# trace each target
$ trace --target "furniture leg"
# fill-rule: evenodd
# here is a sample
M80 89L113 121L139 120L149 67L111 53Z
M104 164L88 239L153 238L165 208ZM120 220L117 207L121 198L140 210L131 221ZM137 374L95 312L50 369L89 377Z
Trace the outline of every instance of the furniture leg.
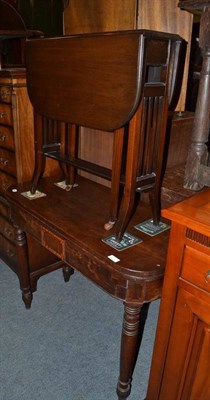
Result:
M15 228L15 237L16 247L19 265L20 271L20 285L22 293L22 298L25 304L26 308L26 309L30 309L33 296L31 290L29 273L28 256L27 241L25 232L23 232L20 228L16 227Z
M160 197L159 190L155 190L149 193L149 198L152 211L153 220L153 224L157 226L160 222L160 210L161 212Z
M72 124L67 124L67 134L66 145L65 154L69 156L69 157L73 159L76 158L77 148L77 134L78 128L76 125ZM68 175L66 179L66 184L69 185L69 189L71 189L73 186L75 182L75 177L76 171L75 167L71 165L67 165L67 171Z
M130 306L125 303L124 311L124 315L122 331L121 343L120 366L120 373L117 386L117 390L118 400L125 400L130 394L131 390L131 386L132 376L136 362L142 338L144 329L145 322L147 317L149 307L149 303L145 303L144 305L140 306Z
M63 273L64 281L67 282L70 280L71 275L75 274L74 273L74 269L71 267L67 265L64 265L63 269Z
M127 154L126 167L125 184L121 208L120 207L119 217L117 221L116 228L116 239L120 241L122 238L128 222L132 213L135 201L136 191L136 182L138 166L139 145L140 137L140 118L142 110L142 106L141 104L136 113L130 122L129 127L128 147Z
M121 177L122 157L123 152L124 134L124 128L122 128L115 131L114 134L113 152L112 169L111 192L111 198L109 216L109 220L104 226L105 230L110 230L116 222L118 213L119 205L119 199L120 181Z
M37 114L34 114L34 118L35 136L35 163L34 174L31 187L31 194L35 194L39 180L41 177L44 171L45 167L45 163L46 159L43 153L43 146L42 129L42 125L43 121L41 116Z

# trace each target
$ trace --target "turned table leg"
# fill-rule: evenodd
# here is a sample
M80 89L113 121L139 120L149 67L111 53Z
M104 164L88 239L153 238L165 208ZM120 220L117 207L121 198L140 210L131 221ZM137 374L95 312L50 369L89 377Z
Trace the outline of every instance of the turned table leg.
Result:
M32 299L33 297L30 284L29 268L28 259L27 241L25 232L23 232L20 228L16 227L15 234L15 238L17 254L19 267L19 273L20 285L22 292L22 298L24 302L27 309L29 309L31 306Z
M120 372L117 387L117 394L119 400L125 400L130 394L131 390L131 386L132 376L136 362L142 337L143 335L144 327L147 316L149 305L149 303L142 306L130 306L125 304L124 311L124 315L122 331L121 343L120 366Z

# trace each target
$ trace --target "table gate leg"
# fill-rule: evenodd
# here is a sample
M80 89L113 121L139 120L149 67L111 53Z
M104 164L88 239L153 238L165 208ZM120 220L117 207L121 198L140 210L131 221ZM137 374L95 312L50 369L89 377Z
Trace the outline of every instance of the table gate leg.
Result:
M19 273L20 285L22 292L22 298L24 302L27 309L29 309L31 306L32 299L33 297L31 289L29 272L28 257L27 241L25 232L20 229L21 228L16 227L15 236L16 247L18 260L19 268Z
M131 390L131 386L132 376L135 366L143 334L145 322L148 314L149 303L146 303L140 306L130 306L125 304L124 313L124 317L122 331L121 343L120 366L120 373L117 386L117 394L119 400L125 400L130 394Z

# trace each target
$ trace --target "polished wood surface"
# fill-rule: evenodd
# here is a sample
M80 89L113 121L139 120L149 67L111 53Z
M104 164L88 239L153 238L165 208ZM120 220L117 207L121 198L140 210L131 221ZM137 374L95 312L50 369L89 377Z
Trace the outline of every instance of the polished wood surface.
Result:
M160 218L160 191L168 107L173 104L179 76L183 42L178 36L151 31L138 30L98 34L66 36L62 38L54 38L28 41L26 49L27 83L29 96L36 113L35 125L36 161L32 190L34 194L44 169L45 155L59 160L61 164L66 163L70 165L66 178L67 184L74 185L74 173L72 168L86 171L104 178L111 180L111 192L110 217L104 228L109 230L116 223L116 238L121 240L132 213L135 202L135 193L146 191L150 193L150 202L152 207L154 224L158 225ZM112 169L108 170L85 160L76 157L76 129L73 135L72 128L68 127L61 140L65 142L64 148L59 151L59 141L56 135L56 142L46 144L41 116L51 120L55 120L77 126L83 126L97 129L114 131ZM124 189L120 207L120 186L124 182ZM56 80L57 86L56 91L53 84ZM123 165L125 153L125 166Z
M28 262L25 232L33 237L37 241L72 268L76 269L85 277L89 279L108 293L124 303L124 318L121 343L120 370L117 392L120 400L126 399L129 395L131 388L131 380L139 345L139 333L143 330L149 303L160 296L165 263L165 258L168 240L168 230L154 237L138 232L133 226L143 220L151 217L151 211L147 204L142 204L129 224L128 231L137 237L142 238L143 242L120 252L104 243L102 239L110 235L103 228L103 221L108 217L109 189L101 185L83 178L78 179L79 186L71 191L64 190L54 185L55 180L43 178L40 182L39 189L47 196L34 200L29 200L20 193L30 190L30 183L15 185L7 191L7 196L12 208L12 218L16 228L16 241L22 275L21 286L23 296L26 306L30 307L32 295L28 273L30 266Z
M138 9L136 0L127 0L123 1L119 0L112 1L112 0L85 0L71 0L64 12L64 31L65 35L74 34L113 31L137 29L137 17ZM81 128L80 133L80 149L79 149L81 158L88 160L107 168L111 168L112 160L113 134L105 131L103 132L97 131L97 139L94 131L87 128ZM103 184L109 186L110 182L100 177L81 171L80 174L89 178L90 179Z
M100 2L97 0L71 0L64 12L64 34L71 34L86 33L101 32L119 30L128 30L136 28L137 12L137 1L135 0L115 0L114 2L111 0L100 0Z
M209 377L210 357L209 337L210 327L210 198L210 191L206 190L205 192L198 194L163 211L163 215L172 221L166 268L156 336L147 396L146 400L165 400L169 398L173 400L194 400L198 399L205 400L209 399L210 393Z

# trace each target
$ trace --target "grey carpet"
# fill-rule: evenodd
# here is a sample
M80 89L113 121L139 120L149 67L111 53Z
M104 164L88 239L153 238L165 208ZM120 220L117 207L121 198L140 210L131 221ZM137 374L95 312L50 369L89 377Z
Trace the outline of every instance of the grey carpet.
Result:
M35 292L31 310L26 310L23 305L17 276L0 260L0 400L116 400L115 390L118 375L120 340L123 310L122 303L112 298L76 272L68 283L63 282L62 271L57 271L41 278L38 282L38 290ZM142 344L134 375L130 400L141 400L145 397L155 331L159 302L152 302L147 321Z

